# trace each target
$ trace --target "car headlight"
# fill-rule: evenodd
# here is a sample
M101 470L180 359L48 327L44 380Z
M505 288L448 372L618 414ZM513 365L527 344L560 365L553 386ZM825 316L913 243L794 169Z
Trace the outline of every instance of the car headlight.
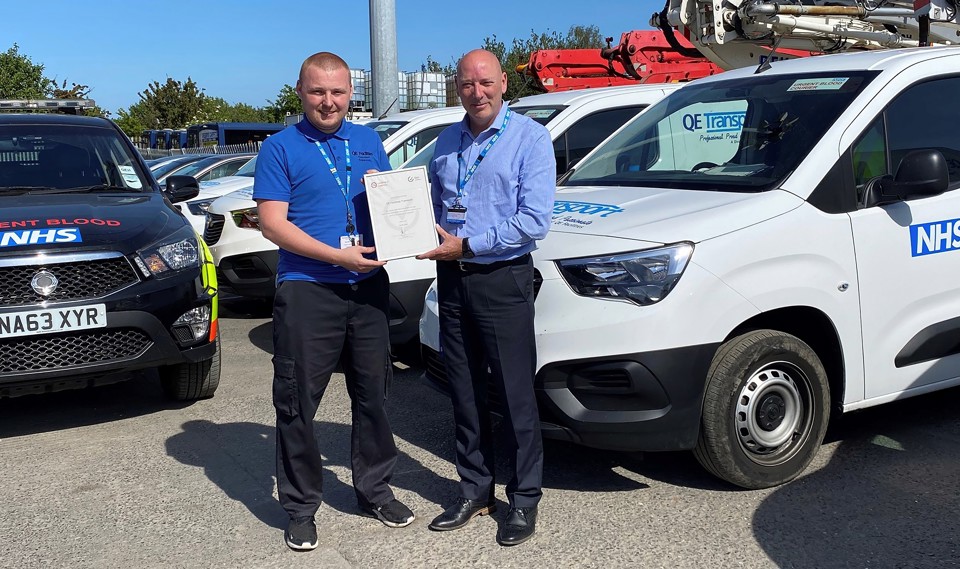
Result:
M177 231L170 236L137 252L134 260L145 276L155 276L161 278L168 276L185 269L200 267L200 254L196 235L192 227L188 226Z
M640 305L654 304L666 297L676 284L688 263L694 248L692 243L679 243L668 247L606 256L561 260L557 262L561 275L576 293L583 296L592 296L622 298Z
M251 229L260 230L259 216L257 207L253 207L240 210L232 211L231 213L233 221L238 227Z
M209 208L211 204L214 200L214 198L206 199L190 201L186 204L190 212L194 215L200 216L204 216L206 212Z

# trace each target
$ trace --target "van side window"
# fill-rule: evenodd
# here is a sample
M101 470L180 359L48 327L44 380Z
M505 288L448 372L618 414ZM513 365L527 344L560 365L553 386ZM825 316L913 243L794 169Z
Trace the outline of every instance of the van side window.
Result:
M440 125L427 128L410 137L393 150L388 156L391 167L395 169L408 160L417 152L425 147L437 137L448 125Z
M554 141L554 147L558 177L564 173L615 131L641 111L647 105L635 105L627 107L604 110L593 113L582 118L568 129Z
M864 185L872 178L888 174L889 168L887 161L887 152L883 120L882 116L875 121L852 147L851 151L852 163L858 203L862 203Z
M960 76L923 82L907 89L892 102L885 112L887 135L886 139L889 146L890 173L894 175L901 160L909 151L919 149L936 149L942 153L947 162L952 189L960 185L960 138L957 134L957 125L960 125L960 106L949 104L937 104L937 102L950 101L955 97L960 96ZM918 117L923 116L923 109L929 109L932 105L936 105L936 120L924 120L921 128L918 124Z

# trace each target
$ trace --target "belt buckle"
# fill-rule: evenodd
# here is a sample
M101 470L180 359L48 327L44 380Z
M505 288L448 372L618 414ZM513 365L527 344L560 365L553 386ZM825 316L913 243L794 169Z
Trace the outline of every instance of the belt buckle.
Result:
M456 261L461 272L467 272L467 268L462 260L458 260Z

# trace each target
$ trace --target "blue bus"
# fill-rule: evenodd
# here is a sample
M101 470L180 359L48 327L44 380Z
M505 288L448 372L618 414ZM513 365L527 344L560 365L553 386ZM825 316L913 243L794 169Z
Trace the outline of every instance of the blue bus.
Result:
M187 148L244 144L263 141L270 135L282 130L285 126L279 123L255 123L222 122L218 123L206 123L187 127L186 142Z

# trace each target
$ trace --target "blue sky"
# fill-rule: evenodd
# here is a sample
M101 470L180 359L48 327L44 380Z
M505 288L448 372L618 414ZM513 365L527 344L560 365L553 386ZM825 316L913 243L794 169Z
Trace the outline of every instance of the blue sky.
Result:
M348 0L338 2L278 0L270 1L171 0L148 2L93 0L80 3L54 0L46 4L4 1L0 23L0 51L18 43L21 53L44 65L46 76L91 86L91 98L110 112L130 106L150 82L191 77L207 94L260 107L275 97L284 83L294 85L303 58L317 51L338 52L353 68L370 69L368 1ZM650 14L663 8L662 0L607 0L599 3L580 0L526 0L509 3L409 0L396 0L398 65L401 71L417 71L428 55L445 65L461 54L482 44L484 38L493 35L508 44L514 38L554 30L564 34L573 25L597 25L603 35L618 39L621 33L635 29L649 29Z

